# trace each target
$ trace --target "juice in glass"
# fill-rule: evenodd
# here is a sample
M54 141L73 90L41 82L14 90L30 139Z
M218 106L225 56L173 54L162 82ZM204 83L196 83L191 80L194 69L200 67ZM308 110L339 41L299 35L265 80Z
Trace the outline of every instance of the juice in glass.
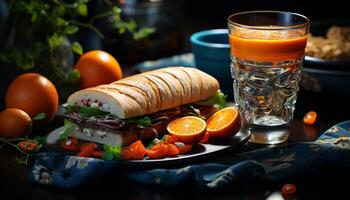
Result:
M252 11L231 15L228 20L229 26L229 39L231 50L231 68L232 76L234 81L233 85L235 101L238 106L245 124L243 130L251 132L250 142L269 144L274 144L286 141L289 133L288 126L292 120L299 87L300 75L303 63L304 51L306 46L309 20L305 17L294 13L273 11Z

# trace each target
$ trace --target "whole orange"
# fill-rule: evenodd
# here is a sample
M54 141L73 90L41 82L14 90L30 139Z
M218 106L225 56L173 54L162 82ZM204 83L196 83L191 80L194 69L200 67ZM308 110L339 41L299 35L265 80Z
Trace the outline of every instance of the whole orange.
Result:
M118 80L122 78L122 70L117 60L113 56L106 52L99 50L94 50L86 53L82 55L76 63L75 67L80 73L80 88L82 89L99 85L103 84L107 84Z
M6 108L17 108L22 110L27 113L31 118L35 117L39 113L45 113L45 118L44 122L48 123L48 122L52 120L54 116L58 109L59 100L57 91L55 87L52 82L45 77L39 74L33 73L26 73L17 77L10 85L7 91L5 99Z
M30 132L31 128L31 119L27 113L22 110L14 108L9 108L0 113L0 136L8 138L13 138L20 137Z

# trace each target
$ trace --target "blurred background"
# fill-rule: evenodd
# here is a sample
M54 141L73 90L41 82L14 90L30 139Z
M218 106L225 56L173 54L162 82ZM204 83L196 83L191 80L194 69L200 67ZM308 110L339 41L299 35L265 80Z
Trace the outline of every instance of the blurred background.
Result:
M155 28L155 32L143 39L136 40L127 32L121 35L119 30L112 26L108 18L100 18L94 21L94 25L103 33L104 38L102 38L92 30L88 28L80 27L78 31L69 35L67 42L72 41L78 41L81 45L84 52L94 49L102 49L110 53L118 60L125 71L135 64L147 60L151 60L171 56L176 54L187 53L191 51L191 46L189 40L191 34L198 31L208 29L227 28L226 20L229 15L239 11L256 10L278 10L296 12L308 16L313 21L334 19L337 20L346 20L350 18L348 6L342 1L338 0L334 0L326 2L316 1L286 0L234 0L199 1L193 0L121 0L117 1L105 0L96 0L92 1L78 0L69 0L63 2L71 3L86 4L88 12L84 14L84 8L81 16L76 17L79 21L88 22L99 14L109 10L113 6L118 6L121 10L121 18L127 20L134 20L139 28L148 27ZM17 8L9 8L8 3L12 1L0 0L0 46L3 52L7 51L3 44L11 40L15 40L14 44L21 46L21 42L26 44L30 38L23 41L23 33L18 31L14 36L9 30L10 22L14 19L9 10ZM45 70L47 63L43 62L36 62L34 68L26 69L18 68L14 62L0 61L0 99L3 99L4 94L11 80L17 75L25 71L37 71L49 76L53 73ZM79 55L75 54L68 48L63 48L60 52L60 60L66 61L61 65L67 68L72 68ZM21 27L24 31L29 25L22 22ZM30 0L35 3L40 2L35 0ZM19 7L21 1L17 1Z

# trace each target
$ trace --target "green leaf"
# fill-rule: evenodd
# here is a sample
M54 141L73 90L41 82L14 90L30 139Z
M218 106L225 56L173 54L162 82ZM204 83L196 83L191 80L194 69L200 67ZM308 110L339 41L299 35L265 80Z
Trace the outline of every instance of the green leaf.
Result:
M71 83L77 83L80 79L81 76L79 71L75 69L74 69L70 71L67 78L67 81Z
M77 9L78 14L82 16L87 16L88 12L87 5L83 3L79 3L81 4L78 4Z
M155 32L157 30L154 28L143 28L138 31L134 33L133 34L133 39L135 40L139 40L147 37L151 34Z
M194 104L201 105L218 105L219 107L219 109L225 108L227 103L226 101L227 95L226 95L220 91L217 92L217 93L205 100L197 102Z
M120 15L122 11L121 8L114 6L112 9L113 14L118 15Z
M26 63L28 64L24 64L18 65L19 68L23 70L28 70L33 68L34 66L34 64L32 63Z
M102 147L104 148L104 153L102 159L109 160L114 160L112 159L118 160L120 159L121 149L122 149L121 146L117 146L113 147L114 146L106 144Z
M44 120L42 119L46 118L46 114L44 113L39 113L31 120Z
M41 145L45 145L46 143L46 137L44 136L37 136L32 139L32 140L36 142Z
M152 122L150 117L146 116L142 118L137 120L137 122L136 122L138 126L147 127L152 125Z
M103 116L108 114L108 112L103 111L99 109L100 108L94 106L90 107L83 107L79 106L81 107L77 107L77 111L81 116L86 117L99 116Z
M58 35L56 34L58 33L55 33L47 39L50 47L51 49L56 48L62 43L63 39L63 37Z
M59 141L60 140L62 140L67 138L76 130L78 126L74 123L66 119L64 121L64 131L60 133Z
M73 111L74 110L74 106L72 106L67 103L66 103L61 106L64 108L65 108L64 114L67 114Z
M135 21L131 21L126 24L126 28L131 32L135 31L137 27L137 25Z
M56 20L56 25L59 26L67 25L68 22L62 18L61 17L57 17Z
M68 26L65 30L66 33L71 35L77 32L79 29L77 26Z
M3 53L0 53L0 59L3 61L8 63L12 61Z
M143 127L147 127L152 125L152 121L150 117L146 116L144 117L138 117L126 119L124 121L128 124L133 125L137 124L136 125Z
M81 55L83 54L83 49L81 45L77 42L74 42L71 46L72 50L78 54Z
M111 152L104 152L102 158L103 160L107 160L108 161L113 160L114 156Z

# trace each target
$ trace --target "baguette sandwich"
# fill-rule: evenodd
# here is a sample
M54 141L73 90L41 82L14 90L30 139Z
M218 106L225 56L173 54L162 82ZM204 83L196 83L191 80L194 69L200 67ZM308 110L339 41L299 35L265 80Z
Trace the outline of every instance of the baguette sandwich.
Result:
M65 129L61 134L61 138L70 137L74 137L83 140L103 144L125 146L137 140L151 140L158 136L166 131L166 126L170 121L183 116L193 115L205 118L210 116L217 108L217 106L225 103L225 96L220 92L218 81L213 77L197 69L188 67L168 67L139 74L128 77L109 84L102 85L78 91L72 94L65 105L66 111Z

